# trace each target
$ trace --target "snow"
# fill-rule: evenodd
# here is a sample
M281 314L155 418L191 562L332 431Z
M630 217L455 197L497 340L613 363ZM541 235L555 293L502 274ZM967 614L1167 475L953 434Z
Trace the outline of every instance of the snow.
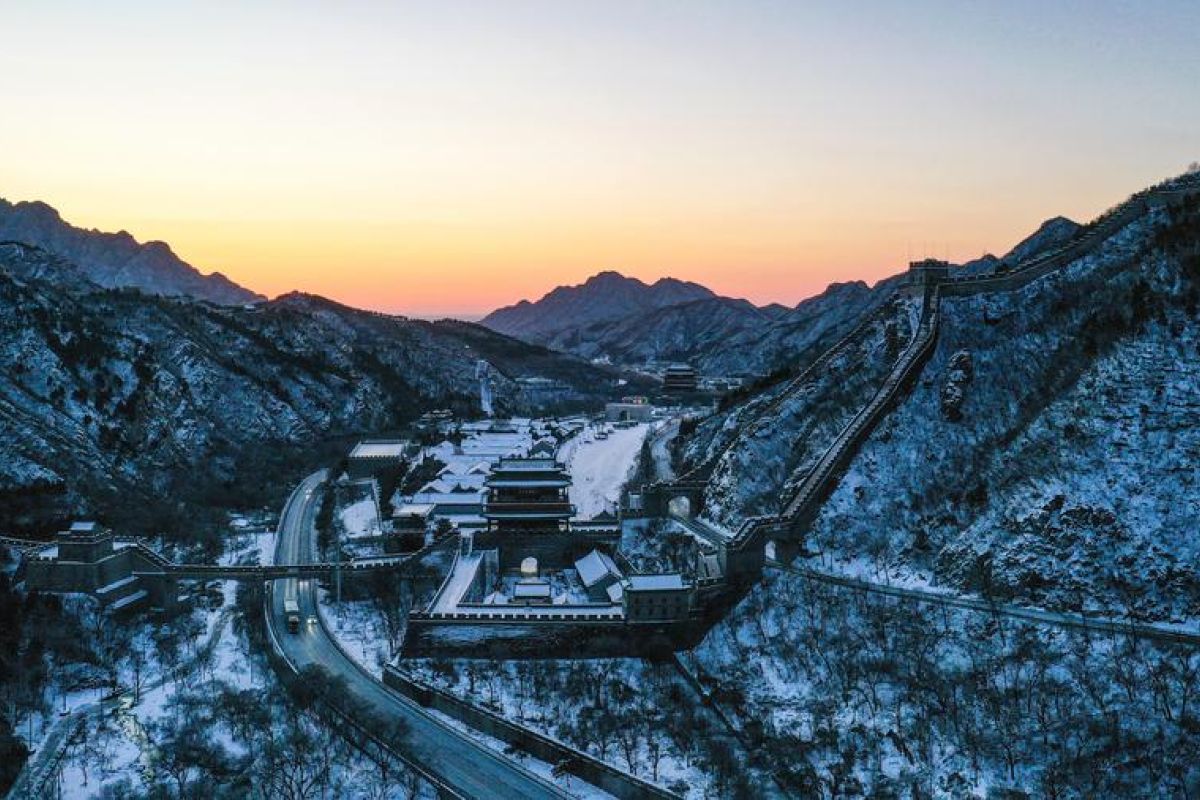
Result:
M447 580L438 594L432 606L432 611L444 613L454 610L468 590L475 579L483 557L483 552L477 552L469 555L459 555L456 559Z
M611 558L607 554L594 550L575 562L575 567L580 579L585 586L590 587L610 575L620 577L620 572Z
M649 424L642 423L630 428L613 430L606 439L600 440L583 435L570 441L560 450L559 457L564 459L572 480L569 496L579 518L588 519L606 511L614 511L619 505L621 492L635 468L640 449L649 429Z
M548 581L543 579L521 579L513 587L511 596L515 600L549 600L551 596L551 587Z
M677 573L672 574L648 575L632 575L627 578L629 589L637 591L660 591L681 590L686 588L682 576Z
M324 588L319 590L318 612L325 628L351 659L377 679L382 679L383 666L390 660L386 636L380 632L385 629L385 623L378 609L369 601L343 601L340 606L334 602L333 594Z
M126 607L134 604L148 597L148 592L143 589L132 593L121 598L115 601L111 604L111 608L115 611L120 610Z
M133 584L139 580L138 576L131 575L97 589L95 593L99 596L103 596L116 591L126 586Z
M409 441L361 441L355 445L350 454L350 458L398 458L403 457L405 449L409 446Z
M368 497L351 504L341 510L340 517L346 534L351 537L374 535L378 534L379 528L378 512L373 498Z

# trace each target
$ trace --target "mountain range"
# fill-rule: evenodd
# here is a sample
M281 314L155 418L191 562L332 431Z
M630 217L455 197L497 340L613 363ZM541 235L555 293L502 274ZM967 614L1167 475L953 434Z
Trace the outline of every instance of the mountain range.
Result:
M454 321L426 322L353 309L319 297L297 293L254 304L221 305L182 296L164 296L133 288L106 288L66 256L31 244L0 243L0 348L6 368L0 376L0 512L7 530L36 529L77 513L94 514L133 533L167 529L195 533L204 514L270 501L307 466L321 463L346 446L345 437L396 430L432 408L451 408L468 415L478 413L477 359L493 364L496 404L501 414L537 410L516 379L545 376L570 387L578 401L594 405L618 390L612 371L495 333L476 324Z
M789 308L778 303L759 307L746 300L721 296L701 285L665 278L651 284L606 270L575 286L559 286L535 302L526 300L493 312L480 320L483 325L524 340L590 359L607 359L613 363L634 367L656 362L687 361L708 375L764 376L783 368L807 349L823 348L852 328L864 314L873 311L897 279L884 280L872 287L860 281L829 285L826 291ZM1061 216L1048 220L1001 258L989 254L958 267L965 274L984 274L1053 248L1078 232L1080 225Z
M38 246L71 262L92 284L107 288L132 287L150 294L169 296L185 296L224 305L245 303L263 300L263 296L242 287L218 272L203 274L179 258L166 243L157 241L138 243L128 232L109 233L78 228L64 221L55 209L41 201L9 203L0 197L0 241L9 241Z
M563 331L624 318L635 314L692 301L714 298L715 293L698 284L665 277L649 285L635 278L627 277L613 271L602 271L578 286L559 286L535 302L524 300L516 304L496 310L481 320L481 324L499 332L532 341L546 340Z

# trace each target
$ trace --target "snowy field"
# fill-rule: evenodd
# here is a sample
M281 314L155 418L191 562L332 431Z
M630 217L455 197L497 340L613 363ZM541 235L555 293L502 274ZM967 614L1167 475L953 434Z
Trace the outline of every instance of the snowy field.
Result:
M605 511L615 512L619 506L621 491L634 470L640 449L649 429L646 423L627 429L612 429L607 439L596 439L595 428L585 432L567 442L559 451L559 458L565 462L573 482L569 492L571 502L576 506L576 513L579 518L589 519Z
M379 535L379 523L376 505L373 498L369 497L357 501L340 510L340 519L347 536L352 537Z

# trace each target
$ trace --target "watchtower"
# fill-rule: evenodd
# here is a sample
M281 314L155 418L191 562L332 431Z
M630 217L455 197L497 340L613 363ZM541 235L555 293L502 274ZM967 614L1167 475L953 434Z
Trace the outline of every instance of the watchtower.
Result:
M951 267L951 263L944 261L930 258L919 261L910 262L908 272L910 283L916 286L933 286L943 282L948 278Z

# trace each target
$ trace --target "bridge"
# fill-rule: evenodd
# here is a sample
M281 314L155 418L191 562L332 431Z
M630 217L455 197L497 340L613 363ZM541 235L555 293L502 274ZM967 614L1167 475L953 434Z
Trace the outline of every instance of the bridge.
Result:
M339 562L297 563L292 564L252 565L177 564L169 562L161 572L136 574L158 574L180 579L211 579L260 581L287 578L330 578L340 570L343 576L412 571L426 550L386 557L357 559Z

